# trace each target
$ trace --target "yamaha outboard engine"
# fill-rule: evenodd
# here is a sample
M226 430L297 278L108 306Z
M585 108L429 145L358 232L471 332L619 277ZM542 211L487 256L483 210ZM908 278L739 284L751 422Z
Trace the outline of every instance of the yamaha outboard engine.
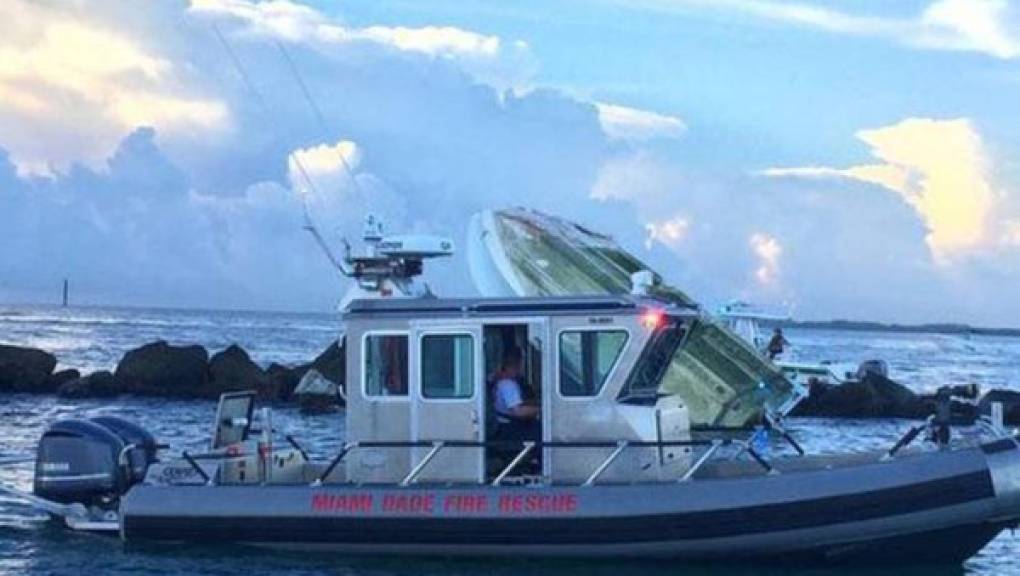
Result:
M112 416L102 416L90 419L92 422L102 425L116 434L124 441L127 446L126 458L131 472L131 484L140 481L144 478L149 465L157 461L158 444L152 434L134 423Z
M103 417L90 420L64 420L51 425L43 434L37 450L35 477L33 491L39 497L62 503L78 503L103 506L113 503L133 484L142 480L150 463L155 460L156 443L150 434L133 424L113 417Z
M860 364L855 375L856 379L862 380L870 375L876 375L884 378L888 378L889 374L888 364L883 360L867 360Z

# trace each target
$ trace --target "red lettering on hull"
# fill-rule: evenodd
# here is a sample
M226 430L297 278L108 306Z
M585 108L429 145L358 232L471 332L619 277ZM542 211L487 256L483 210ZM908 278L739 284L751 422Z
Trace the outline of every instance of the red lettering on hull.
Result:
M488 497L484 495L460 494L452 494L446 496L443 500L443 508L444 512L455 513L483 513L489 511L489 504Z
M313 512L340 514L368 514L375 512L394 514L423 515L450 514L481 515L497 513L515 515L568 514L578 511L578 499L576 494L570 493L546 494L504 494L497 497L484 494L452 492L427 492L374 494L362 493L316 493L311 496L310 507Z
M312 495L311 506L312 510L316 512L349 513L358 513L371 512L373 507L373 498L371 494L323 494L321 493Z
M388 494L383 497L382 511L390 513L403 513L432 514L435 510L435 496L432 494Z
M507 494L500 497L499 502L499 512L509 514L534 514L557 513L570 513L577 511L577 498L575 494L562 494L544 495L540 494L516 495Z

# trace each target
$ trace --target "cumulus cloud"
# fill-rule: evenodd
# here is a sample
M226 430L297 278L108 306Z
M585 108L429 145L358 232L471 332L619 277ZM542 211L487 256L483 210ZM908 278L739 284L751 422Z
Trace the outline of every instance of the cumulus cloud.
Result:
M645 247L649 250L657 243L673 248L678 247L686 238L689 232L690 227L690 223L687 218L678 215L665 220L648 222L645 226L647 234L645 242Z
M192 0L190 11L194 14L228 19L241 26L246 34L313 46L325 50L348 43L371 43L402 51L417 53L431 57L457 60L464 69L479 79L502 89L522 86L530 75L533 66L528 45L522 40L505 41L499 37L453 26L386 26L350 27L310 7L287 0L272 0L265 2L245 0Z
M595 105L598 111L600 124L604 132L612 139L641 141L657 138L676 138L682 135L687 129L683 121L677 117L660 114L653 112L619 105L597 102Z
M373 26L358 30L352 30L347 37L354 40L365 39L391 45L403 50L420 52L433 56L447 56L466 55L486 57L496 57L501 49L501 40L495 36L488 36L450 26L429 26L418 28Z
M912 17L896 17L865 15L803 3L772 0L642 0L635 5L666 11L697 9L731 11L760 19L840 34L875 37L922 49L975 52L1002 59L1013 59L1020 56L1020 12L1007 0L937 0Z
M590 198L602 202L630 202L641 207L642 214L649 219L660 219L664 213L670 213L670 207L684 192L682 185L686 178L676 163L667 157L650 149L638 148L609 156L599 167L596 177L589 190Z
M909 40L919 46L939 49L980 52L1004 59L1013 59L1020 56L1020 36L1017 32L1020 16L1008 0L941 0L930 5L923 13L914 36Z
M450 26L399 27L374 26L359 28L347 27L333 21L311 7L284 0L272 0L264 3L244 0L192 0L191 9L194 13L232 16L247 23L252 32L295 42L305 42L340 43L358 41L370 41L394 47L401 50L418 52L434 56L467 56L496 57L501 49L501 38Z
M1020 220L1015 220L1007 223L1005 227L1004 236L1004 240L1007 245L1016 246L1020 247Z
M43 4L12 0L0 6L0 119L8 126L29 124L32 129L22 131L6 129L3 144L21 173L50 173L54 167L67 167L74 161L85 161L97 167L109 155L122 137L140 125L154 126L167 133L201 128L206 133L227 128L230 113L223 101L203 95L180 80L177 68L171 61L148 49L128 33L86 21ZM62 137L48 137L57 133Z
M766 233L756 232L749 237L749 244L759 262L755 272L755 278L762 286L772 286L778 282L780 271L780 261L783 251L782 245L776 238Z
M346 175L348 171L353 171L360 162L360 150L355 142L347 140L341 140L332 145L328 144L321 144L293 151L288 157L288 167L289 179L294 187L308 186L308 183L303 181L306 173L310 178L340 174Z
M0 43L21 53L36 49L46 25L66 21L125 40L135 51L118 72L103 72L110 85L176 100L220 103L225 121L149 119L154 128L128 126L145 118L111 115L68 88L30 92L6 76L0 84L0 301L39 301L69 275L80 301L173 306L332 309L344 288L302 228L305 204L328 242L357 238L366 212L379 213L389 230L451 235L463 246L464 223L475 210L519 204L571 218L640 251L650 265L704 302L790 297L806 315L830 316L846 312L848 292L859 315L922 321L935 311L995 321L1020 309L1008 299L995 311L965 305L1017 282L1018 259L976 269L954 266L953 283L933 271L924 240L925 223L902 195L840 175L853 186L819 186L820 180L760 178L738 172L716 136L694 130L675 136L620 140L606 133L604 109L554 89L500 91L500 82L481 79L478 70L494 73L515 49L513 40L499 39L496 57L480 47L433 52L397 46L389 39L328 40L309 32L309 26L353 28L299 4L236 2L233 9L281 11L258 22L229 12L186 10L179 1L140 3L114 0L102 3L20 4L28 13ZM462 258L431 265L428 275L442 294L463 295L472 291ZM37 121L31 107L53 105L57 91L68 96L66 107L47 121ZM37 158L51 169L43 176L18 171L31 142ZM695 167L686 151L720 153L714 167ZM767 230L759 247L776 263L760 275L763 259L748 239ZM888 293L915 291L920 284L926 289L908 302L889 303ZM243 69L236 68L212 24L227 42ZM988 237L1010 238L1008 226ZM882 180L904 173L895 167ZM912 171L906 186L921 181ZM883 158L874 165L899 165ZM310 177L300 174L299 157Z
M657 246L665 247L675 254L680 254L691 232L691 217L686 210L677 210L678 203L688 207L692 200L691 194L682 185L685 179L672 163L647 150L637 150L608 157L601 165L588 194L591 199L610 207L625 205L631 206L643 224L645 234L642 242L646 250L650 251Z
M441 48L434 56L421 47L395 46L404 39L305 42L302 26L315 21L328 28L338 24L309 8L287 3L270 4L284 14L261 21L277 30L271 35L231 13L185 10L177 3L110 2L86 12L74 4L51 6L18 23L26 29L43 29L51 22L67 20L131 43L135 55L102 78L157 90L163 87L187 88L189 94L214 94L229 116L226 131L200 121L190 130L176 130L153 121L154 128L135 129L86 109L55 114L52 131L43 135L30 117L4 100L0 107L10 120L0 134L0 291L2 299L35 300L43 294L36 289L70 275L82 300L162 305L331 308L342 291L330 268L302 228L304 203L328 242L357 238L366 212L380 214L389 230L462 235L468 216L479 209L520 204L573 217L639 246L644 224L624 205L607 206L588 200L589 185L612 150L593 105L550 89L502 93L474 77L464 51L489 59L494 43L483 39L477 47ZM472 293L462 261L438 263L431 269L438 288L451 296ZM45 141L39 157L50 169L44 177L17 172L19 141ZM83 151L74 144L119 135L110 152L95 161L103 145ZM6 36L0 43L32 51L41 35ZM265 10L263 4L236 2L234 8ZM230 50L224 47L210 23L216 23ZM286 30L299 31L300 41L287 40ZM517 48L500 40L497 52ZM304 89L316 103L317 111L305 100Z
M1004 193L994 188L992 170L982 138L969 120L908 119L894 125L859 132L856 137L870 146L872 155L882 162L842 168L823 167L773 168L763 172L765 176L825 179L836 178L857 180L877 185L896 194L916 211L928 230L926 241L935 260L946 264L958 257L987 251L1001 245L1004 237L1009 236Z

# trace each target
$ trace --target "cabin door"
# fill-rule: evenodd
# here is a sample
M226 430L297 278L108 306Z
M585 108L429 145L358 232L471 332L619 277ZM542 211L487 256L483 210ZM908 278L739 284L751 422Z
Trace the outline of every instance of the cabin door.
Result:
M414 386L411 415L412 437L413 441L458 441L483 442L485 423L482 340L482 329L477 326L444 326L440 328L424 326L414 328L411 356L412 379ZM434 454L414 482L483 482L485 450L480 447L444 447ZM432 447L417 447L412 449L412 468L431 456Z

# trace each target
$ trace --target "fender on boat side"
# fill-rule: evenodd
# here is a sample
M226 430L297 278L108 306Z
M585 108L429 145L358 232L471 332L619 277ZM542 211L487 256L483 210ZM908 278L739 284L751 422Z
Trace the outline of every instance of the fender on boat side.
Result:
M996 506L1000 515L999 519L1013 525L1020 524L1020 440L1016 437L1009 437L985 444L980 447L985 456L996 497Z

